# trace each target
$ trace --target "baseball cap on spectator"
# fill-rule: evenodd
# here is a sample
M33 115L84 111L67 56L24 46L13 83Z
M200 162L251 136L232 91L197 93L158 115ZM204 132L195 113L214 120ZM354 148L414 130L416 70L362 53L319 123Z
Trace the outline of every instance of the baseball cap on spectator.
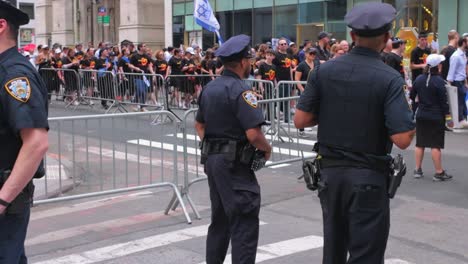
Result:
M312 48L307 49L306 53L311 54L312 54L316 55L317 53L317 49L312 47Z
M426 62L429 67L432 68L437 66L446 59L444 55L436 54L431 54L426 58Z
M296 45L296 43L294 42L290 42L289 45L290 47Z
M23 57L24 55L26 57L31 55L30 52L26 51L24 51L23 53Z
M44 45L43 44L42 49L49 49L49 46L48 45Z
M464 37L468 37L468 33L464 33L462 36L464 39Z
M330 36L332 35L327 32L323 31L319 33L318 36L318 40L320 40L324 38L329 37L327 38L332 37Z
M186 50L186 53L191 53L189 54L195 55L195 52L193 48L192 47L188 47Z
M63 51L59 48L57 48L56 50L55 48L55 53L58 54L59 54Z

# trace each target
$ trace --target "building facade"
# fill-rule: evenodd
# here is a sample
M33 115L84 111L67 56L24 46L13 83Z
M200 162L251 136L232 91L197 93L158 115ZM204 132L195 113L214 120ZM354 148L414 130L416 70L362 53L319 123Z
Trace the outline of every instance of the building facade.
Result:
M31 23L21 27L20 44L25 45L29 43L46 44L60 43L64 45L72 45L78 42L96 44L102 41L117 43L125 39L138 43L145 42L154 47L189 45L196 43L206 48L213 46L217 41L215 34L202 29L194 20L194 0L17 0L18 7L32 15ZM391 3L399 12L393 28L393 34L398 34L401 29L416 28L439 34L441 45L445 45L448 31L454 29L460 32L468 32L468 1L464 0L209 0L221 25L221 34L225 40L236 34L246 34L252 36L252 45L270 41L274 38L285 37L292 41L301 43L305 40L315 40L318 32L324 30L333 34L336 39L349 39L348 29L343 21L346 12L359 3L373 1Z
M165 40L165 18L171 20L171 16L167 17L164 12L165 0L18 0L20 7L22 2L33 2L35 12L34 39L36 44L48 44L59 43L63 45L70 46L76 43L83 43L86 47L89 42L95 46L100 42L118 43L125 39L138 43L145 42L154 47L162 47L166 45Z
M291 41L301 43L305 40L315 40L318 33L324 30L330 32L337 39L349 39L348 30L344 21L344 16L354 5L364 2L376 1L392 4L398 10L398 15L392 30L395 35L402 29L413 28L420 30L439 34L441 46L447 42L446 37L449 30L455 29L461 32L468 32L468 1L464 0L241 0L209 0L210 3L221 26L221 35L225 39L238 34L246 34L252 36L252 44L264 43L274 38L285 37ZM194 13L193 0L172 0L172 14L173 42L174 46L195 44L202 44L205 49L217 42L214 34L204 30L194 22L193 13Z

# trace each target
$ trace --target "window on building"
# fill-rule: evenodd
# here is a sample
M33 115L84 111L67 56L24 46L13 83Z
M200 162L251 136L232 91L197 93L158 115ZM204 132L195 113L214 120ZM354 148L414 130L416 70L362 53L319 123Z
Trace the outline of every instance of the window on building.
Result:
M174 47L178 47L183 44L184 44L184 33L185 29L184 26L185 22L184 20L185 16L174 16L173 19L173 43Z
M285 37L291 41L296 41L296 35L297 13L297 5L290 5L286 6L279 6L275 7L275 23L274 21L275 29L275 38Z
M272 13L272 7L268 7L264 8L254 8L254 26L253 43L256 44L262 43L271 42L272 36L272 26L273 22ZM254 3L258 1L256 0Z
M28 14L29 18L31 19L35 19L35 15L34 4L32 3L19 3L19 9L27 14Z
M248 10L244 10L234 11L234 30L233 35L245 34L246 35L251 36L252 34L252 9L246 9Z

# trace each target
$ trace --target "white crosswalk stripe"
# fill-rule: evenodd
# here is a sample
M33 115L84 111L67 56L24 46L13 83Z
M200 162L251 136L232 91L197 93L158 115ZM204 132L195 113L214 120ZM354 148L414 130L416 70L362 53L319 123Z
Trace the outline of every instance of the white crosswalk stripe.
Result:
M176 147L172 144L168 143L164 143L156 141L151 141L144 139L137 139L133 140L129 140L128 143L131 144L143 146L156 148L159 149L169 150L171 151L176 149L179 152L183 153L184 149L182 145L177 145ZM278 154L296 156L298 157L302 155L300 151L292 149L283 148L277 147L273 147L273 152ZM193 155L199 154L200 150L197 149L192 147L187 147L187 153ZM311 152L304 151L304 155L307 156L311 156L314 154Z
M99 262L109 260L152 249L188 240L206 236L209 225L202 225L196 227L188 228L158 235L151 236L127 242L112 245L65 256L49 260L38 262L35 264L86 264ZM265 225L265 222L260 222L260 225Z

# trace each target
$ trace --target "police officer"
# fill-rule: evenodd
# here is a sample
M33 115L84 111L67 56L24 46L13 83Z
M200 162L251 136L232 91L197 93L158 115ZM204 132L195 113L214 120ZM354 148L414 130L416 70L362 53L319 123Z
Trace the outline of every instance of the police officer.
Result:
M33 193L32 179L39 171L41 161L48 148L47 95L47 91L41 78L33 66L18 52L17 41L19 26L29 23L28 15L17 9L4 0L0 0L0 147L0 263L14 264L19 263L28 263L24 250L24 243L29 220L30 209Z
M397 13L390 4L368 3L356 6L346 15L345 20L351 29L351 36L356 46L350 53L323 64L309 76L305 92L300 98L294 122L298 129L319 124L318 131L319 153L322 177L319 186L319 196L322 208L324 227L323 263L328 264L373 264L384 263L384 255L389 232L389 199L387 187L389 156L393 143L403 150L409 146L415 133L412 115L403 91L405 83L401 75L382 62L379 54L390 37L389 31Z
M251 146L265 153L265 160L269 159L271 152L271 148L261 130L261 126L264 122L262 111L258 105L256 95L241 79L248 78L251 68L250 37L243 35L239 35L228 40L216 51L216 55L222 60L224 67L223 75L207 84L200 95L195 127L199 136L203 140L202 157L206 154L204 164L209 183L212 215L212 221L208 231L207 239L206 260L207 264L220 264L224 262L230 240L232 245L232 264L250 264L255 262L259 231L260 189L255 175L248 164L242 162L245 148Z

